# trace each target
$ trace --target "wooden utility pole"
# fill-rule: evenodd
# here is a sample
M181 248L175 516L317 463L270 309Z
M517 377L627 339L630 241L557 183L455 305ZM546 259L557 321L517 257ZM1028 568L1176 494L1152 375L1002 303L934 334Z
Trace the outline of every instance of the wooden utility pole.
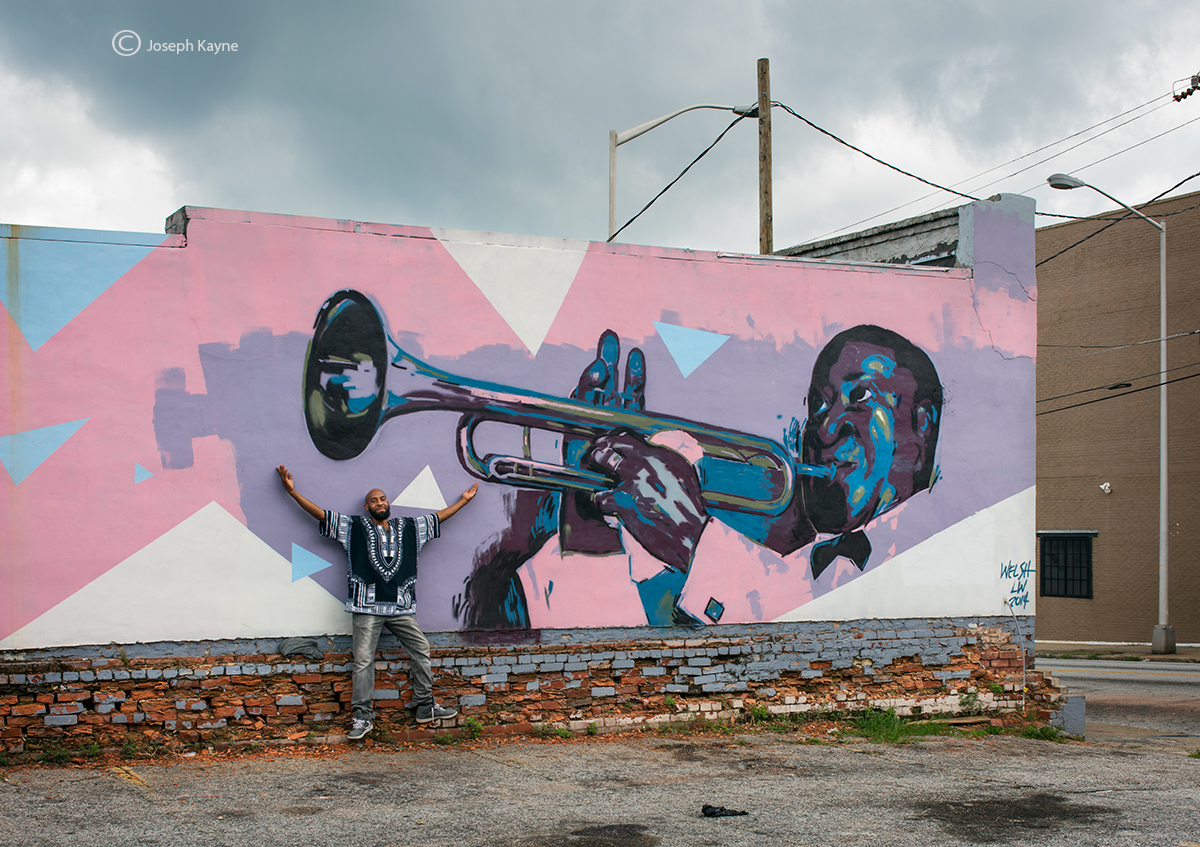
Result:
M758 96L759 156L759 205L760 227L760 254L773 254L772 172L771 157L771 105L769 75L769 59L760 57L757 64Z

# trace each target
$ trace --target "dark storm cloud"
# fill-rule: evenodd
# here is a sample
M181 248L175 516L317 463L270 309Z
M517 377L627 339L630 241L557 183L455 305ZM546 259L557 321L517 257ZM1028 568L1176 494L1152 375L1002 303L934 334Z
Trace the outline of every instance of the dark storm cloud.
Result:
M170 166L188 203L391 222L602 239L607 203L607 134L700 101L744 106L755 99L755 60L770 56L773 97L847 138L864 117L894 110L908 114L913 132L950 133L967 159L991 165L1167 91L1170 80L1196 68L1163 68L1150 91L1136 74L1150 75L1164 20L1179 13L1174 3L583 2L331 3L237 2L14 3L0 3L0 65L29 79L63 81L85 96L97 126L148 143ZM736 249L753 249L756 130L745 121L645 218L625 233L634 241L704 247L736 227ZM728 113L702 112L681 118L620 150L618 189L621 222L632 214L729 124ZM777 173L830 157L832 142L776 110L775 125ZM135 30L144 41L237 41L237 54L114 54L110 38L121 29ZM776 196L781 224L802 231L804 205L824 205L829 218L853 219L824 188L821 198ZM946 184L966 175L947 171L921 174ZM777 244L791 243L812 232L778 232ZM901 189L909 200L927 191L914 183ZM1040 176L1003 188L1023 191ZM862 171L882 184L894 175ZM873 188L849 185L847 196Z

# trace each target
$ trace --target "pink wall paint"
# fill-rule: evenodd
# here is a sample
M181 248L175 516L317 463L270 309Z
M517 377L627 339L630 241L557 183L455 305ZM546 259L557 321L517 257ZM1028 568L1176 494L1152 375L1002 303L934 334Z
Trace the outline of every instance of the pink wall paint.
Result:
M979 286L969 269L921 272L592 244L536 358L428 229L192 209L185 246L156 248L35 353L6 313L0 320L6 355L0 375L0 437L88 417L88 423L18 485L0 473L0 525L4 528L0 640L41 615L214 500L286 558L294 542L334 563L321 582L336 593L342 585L339 551L318 539L310 522L283 496L272 470L280 461L298 467L300 487L323 505L345 511L357 509L368 481L382 476L393 494L429 464L447 501L472 482L452 454L455 416L427 413L389 422L360 459L338 464L318 455L306 437L299 400L303 352L318 306L338 288L361 289L377 302L392 331L424 359L463 375L554 395L566 395L606 328L645 348L650 366L647 408L779 439L791 416L804 417L803 399L815 352L840 328L873 322L901 333L931 354L953 396L944 425L943 490L921 494L875 548L884 558L1033 483L1032 357L1035 350L1035 304L1001 288ZM529 600L533 626L607 626L646 623L625 559L602 563L550 561L548 549L520 577L531 594L554 578L559 600L552 611ZM428 628L451 629L461 625L451 609L477 549L504 526L506 488L485 484L480 497L422 557L420 618ZM156 387L167 369L178 369L200 407L196 420L219 433L192 439L195 459L189 468L163 468L154 426ZM734 339L684 381L652 326L657 320L729 335ZM831 589L803 576L806 553L800 550L763 620ZM725 528L707 541L752 568L779 571L779 564ZM998 379L1022 388L1016 403L981 387ZM135 486L134 462L155 474ZM265 388L280 401L259 408ZM754 619L739 606L730 619ZM273 353L253 352L268 341Z

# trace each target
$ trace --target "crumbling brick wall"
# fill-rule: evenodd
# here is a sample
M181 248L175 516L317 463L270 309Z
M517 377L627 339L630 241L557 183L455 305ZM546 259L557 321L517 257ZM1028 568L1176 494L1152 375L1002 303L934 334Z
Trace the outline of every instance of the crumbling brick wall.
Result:
M446 633L432 635L436 696L485 726L527 731L534 724L608 728L694 716L725 717L752 706L778 713L895 708L899 714L953 714L967 709L995 711L1045 707L1058 699L1058 692L1032 669L1032 619L1015 629L1011 618L879 620L815 622L713 627L697 630L627 629L529 632L518 635ZM112 646L0 654L0 736L7 751L90 740L116 745L128 738L212 740L244 730L273 738L305 730L340 733L349 710L351 657L348 637L314 639L324 654L320 662L278 655L275 642L262 641ZM382 716L402 724L410 692L406 654L385 637L377 658L376 705Z

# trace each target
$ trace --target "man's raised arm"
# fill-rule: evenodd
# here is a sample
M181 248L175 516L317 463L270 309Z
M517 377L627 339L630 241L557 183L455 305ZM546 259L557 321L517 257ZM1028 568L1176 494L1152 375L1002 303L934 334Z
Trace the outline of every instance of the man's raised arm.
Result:
M277 469L280 479L288 493L304 510L318 520L323 520L325 515L324 510L296 491L291 473L284 465L280 465Z
M477 492L478 488L477 482L469 489L463 492L459 500L455 503L437 512L436 512L439 522L444 521L455 514L473 498Z

